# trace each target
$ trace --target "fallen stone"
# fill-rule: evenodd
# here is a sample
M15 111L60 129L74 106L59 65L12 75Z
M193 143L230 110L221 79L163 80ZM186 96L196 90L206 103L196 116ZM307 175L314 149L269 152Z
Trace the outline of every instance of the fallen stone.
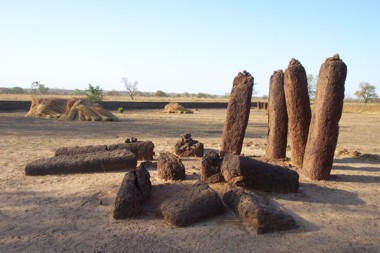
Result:
M97 152L102 151L107 151L107 145L88 145L84 146L78 146L66 147L62 147L58 148L55 152L55 156L66 155L73 155L89 153Z
M347 67L345 63L340 58L338 54L326 59L326 60L321 66L318 78L317 89L314 111L311 121L310 129L303 162L302 170L310 179L321 180L325 180L329 179L333 163L334 154L338 139L339 129L339 121L342 115Z
M170 180L181 180L185 179L185 168L179 157L173 154L166 152L160 154L157 160L157 169L158 175L161 179Z
M224 125L222 137L221 149L220 153L222 157L225 153L240 154L250 113L251 105L252 94L254 79L248 72L244 71L239 73L234 79L230 97L228 104L226 118Z
M236 215L250 228L254 230L256 233L261 234L292 229L297 228L297 225L293 218L282 209L273 201L266 197L255 193L247 193L239 189L230 188L230 189L223 193L223 200L226 205L233 210Z
M284 86L288 119L288 130L290 139L291 153L291 163L298 167L302 167L303 159L307 141L311 116L311 111L308 90L307 78L305 69L299 61L295 59L291 59L287 68L284 73Z
M151 187L150 177L149 173L145 167L144 162L137 169L126 173L118 192L116 198L114 206L113 214L113 218L118 219L125 219L131 217L137 216L142 213L143 209L143 205L144 201L150 197Z
M191 134L183 134L185 135L181 135L181 140L175 144L175 151L176 155L183 157L203 157L204 149L204 144L200 142L191 138Z
M297 172L286 168L274 165L250 158L231 154L229 154L224 157L221 167L221 173L228 184L266 192L283 193L288 193L297 192L299 187L299 176Z
M222 161L222 160L217 152L213 151L207 151L202 159L202 166L200 172L201 180L211 184L214 183L223 182L224 180L223 176L221 175L221 171L220 169Z
M271 160L286 159L287 134L288 130L288 117L286 107L284 88L284 75L281 69L274 72L270 79L269 97L268 108L268 130L267 139L266 158Z
M221 214L224 212L224 206L217 193L213 190L204 182L199 181L192 186L180 191L163 202L160 206L160 212L165 222L177 227L185 227L193 224Z
M149 141L136 141L138 142L124 143L108 145L107 149L111 151L113 150L124 149L129 150L136 155L138 160L153 160L154 152L154 146L153 142Z
M59 174L82 173L99 172L120 171L135 168L137 163L136 156L131 152L127 150L116 150L112 152L107 151L73 155L65 156L67 155L62 155L45 159L41 159L28 163L25 168L25 175L40 175Z

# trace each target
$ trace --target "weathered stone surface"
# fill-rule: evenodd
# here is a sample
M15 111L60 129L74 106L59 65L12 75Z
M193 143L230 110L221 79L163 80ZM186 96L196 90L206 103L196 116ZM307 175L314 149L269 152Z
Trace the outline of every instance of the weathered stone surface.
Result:
M107 151L107 145L87 145L85 146L78 146L64 147L58 148L55 152L55 156L66 155L73 155L89 153L97 152L102 151Z
M221 172L224 178L230 185L243 187L266 192L285 193L297 192L299 185L299 176L297 172L283 167L277 166L247 157L230 154L226 154L221 165Z
M214 183L223 182L224 180L223 175L222 177L220 169L222 161L222 160L217 152L213 151L207 151L202 159L202 168L201 166L200 174L201 180L205 181L208 183Z
M200 142L191 138L191 134L183 134L185 135L181 135L181 140L175 144L175 152L178 156L185 157L203 157L204 149L204 144Z
M145 167L144 162L137 169L126 173L118 192L115 201L113 213L113 217L116 219L124 219L136 216L142 213L143 209L143 202L150 197L151 187L150 177L149 173Z
M216 192L210 188L205 182L199 181L191 187L182 190L163 202L160 206L160 211L164 220L171 225L178 227L184 227L223 213L224 209L224 205Z
M332 168L334 153L338 139L339 129L339 121L342 115L345 85L345 81L347 73L347 66L340 58L338 54L326 59L326 60L321 66L318 79L314 113L312 118L303 164L303 170L309 178L319 180L328 180Z
M259 234L269 233L277 231L287 230L296 228L297 225L293 218L282 209L274 202L265 196L254 193L247 193L239 189L229 188L223 195L223 200L226 205L234 211L245 224Z
M28 163L25 168L25 175L38 175L61 174L79 173L102 172L125 170L131 168L135 168L137 163L136 156L128 150L117 150L112 152L108 151L89 153L74 155L68 155L70 156L63 155L45 159L41 159Z
M149 168L154 167L155 167L154 163L153 163L149 161L145 162L142 162L136 170L136 175L138 184L138 188L140 189L143 200L146 200L150 198L151 188L152 190L152 185L150 179L150 175L148 171Z
M107 149L111 151L113 150L122 149L130 150L132 153L136 154L138 160L153 160L154 152L154 144L150 141L135 141L137 142L126 143L122 143L118 144L108 145Z
M234 79L229 101L228 103L226 119L224 125L222 137L221 151L220 152L222 156L226 153L240 154L250 113L252 92L253 87L254 79L248 72L244 71L239 73Z
M298 60L292 59L284 73L284 84L286 103L288 118L288 129L290 138L291 154L291 160L294 165L298 167L302 166L308 135L311 116L311 111L308 93L308 86L306 73L304 68Z
M133 137L129 138L127 138L125 139L125 143L133 143L138 141L137 138Z
M134 141L136 142L122 143L115 144L109 145L90 145L82 146L62 147L57 149L54 156L67 155L73 155L89 153L100 151L107 151L105 150L112 151L122 149L128 150L135 154L138 160L153 160L154 152L154 144L150 141Z
M270 79L269 95L268 110L268 130L267 141L266 158L273 160L278 159L282 159L286 158L287 135L288 129L288 119L286 107L284 88L284 75L282 70L274 71L274 72Z
M157 168L158 176L163 179L168 180L181 180L185 179L185 168L179 157L173 154L166 152L160 154L157 160Z

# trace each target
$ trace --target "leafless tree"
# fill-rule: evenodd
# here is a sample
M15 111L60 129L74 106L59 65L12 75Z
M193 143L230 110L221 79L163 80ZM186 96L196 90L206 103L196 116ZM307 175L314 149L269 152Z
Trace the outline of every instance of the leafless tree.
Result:
M121 81L124 84L125 88L127 91L132 100L133 100L138 90L138 81L136 81L130 82L127 77L123 77Z

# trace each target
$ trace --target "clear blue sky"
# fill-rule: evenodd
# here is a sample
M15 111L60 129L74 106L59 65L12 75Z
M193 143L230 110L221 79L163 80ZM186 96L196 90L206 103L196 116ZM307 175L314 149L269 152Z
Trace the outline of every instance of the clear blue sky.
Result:
M246 70L254 76L258 95L268 94L269 79L274 70L286 68L291 58L296 58L303 64L308 74L318 74L320 66L326 58L338 52L347 65L346 94L353 96L360 82L366 81L380 88L379 66L380 56L380 1L321 0L317 1L272 1L180 0L134 1L74 1L0 0L0 87L20 86L28 89L33 81L39 81L51 88L84 89L90 84L99 85L106 90L124 90L120 82L122 77L140 81L138 87L140 91L155 91L224 94L230 91L233 78L239 71Z

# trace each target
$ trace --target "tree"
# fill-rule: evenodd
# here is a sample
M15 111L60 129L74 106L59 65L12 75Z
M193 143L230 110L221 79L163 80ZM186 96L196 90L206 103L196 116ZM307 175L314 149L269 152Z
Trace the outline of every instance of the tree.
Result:
M47 87L39 81L35 81L31 83L32 92L35 93L42 94L46 94L48 92L49 88Z
M318 75L315 76L315 78L312 74L308 74L307 77L308 87L308 91L309 97L310 99L314 99L316 94L316 86L318 78Z
M356 91L355 94L359 99L363 99L365 103L366 103L372 99L375 98L379 97L378 96L375 91L376 87L367 82L361 82L359 86L360 88L360 90Z
M89 83L89 88L85 90L87 96L91 101L98 102L102 102L103 100L103 91L99 86L95 86L95 87L90 84Z
M137 85L138 87L138 81L129 82L128 79L129 78L123 77L121 81L124 85L128 93L132 100L134 99L134 97L136 94L138 90Z
M158 97L167 97L168 96L165 92L161 90L157 90L155 93L155 96Z

